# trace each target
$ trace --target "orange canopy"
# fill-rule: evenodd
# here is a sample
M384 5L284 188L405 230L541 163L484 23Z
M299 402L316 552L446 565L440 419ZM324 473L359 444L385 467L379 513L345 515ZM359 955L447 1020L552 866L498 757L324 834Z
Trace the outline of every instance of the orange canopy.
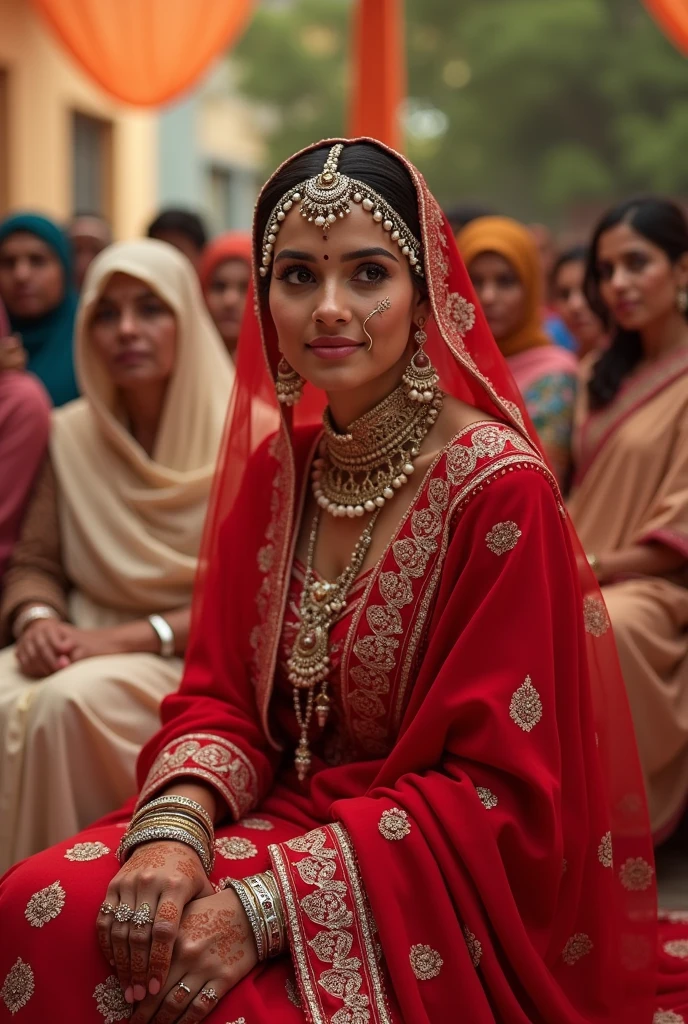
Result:
M406 61L404 45L404 20L402 0L359 0L354 16L353 51L351 57L351 95L348 130L350 136L372 136L400 151L403 146L401 120L401 106L406 94Z
M233 43L249 19L255 0L32 0L35 7L47 20L83 69L115 98L139 106L159 105L173 99L196 81L213 59Z
M688 55L688 0L644 0L646 6L655 19L666 34L678 48Z

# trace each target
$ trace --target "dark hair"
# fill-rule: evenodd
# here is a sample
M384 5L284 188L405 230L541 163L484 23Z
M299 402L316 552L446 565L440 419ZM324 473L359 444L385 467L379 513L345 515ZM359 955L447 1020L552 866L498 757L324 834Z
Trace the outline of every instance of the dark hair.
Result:
M168 208L161 211L149 225L147 231L147 236L154 238L165 232L176 232L187 237L199 251L203 249L207 243L208 237L207 231L203 221L199 215L192 211L180 208Z
M420 241L421 232L417 198L415 187L407 170L401 162L390 154L369 142L358 142L345 146L340 158L338 168L341 172L368 185L383 197L405 222L412 233ZM262 242L269 218L282 197L300 183L319 174L323 169L329 147L320 147L297 157L286 165L266 186L258 204L256 244L258 248L255 258L260 265L262 253ZM260 288L261 298L268 294L270 275L261 279ZM425 283L414 273L413 278L421 292L425 293Z
M556 285L556 280L561 269L569 263L580 262L587 265L589 257L589 250L587 246L582 244L577 244L561 252L557 258L551 270L549 283L552 290Z
M586 269L584 289L591 308L607 326L611 326L609 311L601 297L597 256L601 235L623 222L664 252L673 265L688 251L688 221L679 206L667 199L659 197L647 197L627 201L616 206L606 213L595 228L591 242ZM624 380L644 357L640 332L626 330L614 325L611 345L600 357L595 365L588 387L591 408L599 409L607 405L614 399Z
M486 206L479 204L468 204L457 204L446 207L444 211L447 218L454 233L456 233L461 230L473 221L480 218L493 215L494 211Z

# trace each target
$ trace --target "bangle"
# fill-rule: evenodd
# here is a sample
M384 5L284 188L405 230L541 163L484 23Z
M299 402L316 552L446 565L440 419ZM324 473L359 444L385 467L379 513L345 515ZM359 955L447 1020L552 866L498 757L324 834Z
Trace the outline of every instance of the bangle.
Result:
M168 621L160 615L155 614L148 617L148 621L160 640L160 656L167 659L173 657L175 653L175 635Z
M214 864L214 854L209 855L205 845L185 828L170 826L155 826L151 825L132 832L128 832L123 836L117 851L117 857L120 863L124 863L127 854L138 845L152 841L166 840L180 842L191 847L198 855L208 876L211 872Z
M250 875L241 881L253 896L259 908L266 934L268 947L267 958L272 958L281 954L286 946L286 931L282 914L281 899L275 899L275 891L269 878L269 873Z
M586 556L588 564L596 578L598 578L601 570L601 564L600 560L596 554L592 553Z
M250 895L246 885L237 879L230 878L225 880L224 887L233 889L240 901L249 921L255 939L259 963L267 959L266 936L262 927L259 913Z
M203 821L211 834L214 835L214 824L210 815L200 803L188 797L172 794L168 794L156 798L143 805L133 816L129 828L145 814L157 808L164 808L171 809L175 806L181 811L191 812Z
M18 614L14 621L12 632L15 640L18 640L27 627L33 622L41 620L55 619L60 620L58 613L51 606L36 603Z

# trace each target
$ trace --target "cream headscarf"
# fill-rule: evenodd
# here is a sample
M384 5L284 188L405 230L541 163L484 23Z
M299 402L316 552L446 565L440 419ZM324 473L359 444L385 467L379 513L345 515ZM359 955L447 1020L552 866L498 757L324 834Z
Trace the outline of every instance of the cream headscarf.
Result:
M65 571L78 590L100 606L134 614L168 610L189 603L205 513L233 379L233 369L205 307L195 273L186 258L164 242L148 239L112 245L96 258L88 271L76 323L75 362L83 397L54 412L51 452L58 488L62 557ZM104 365L89 343L89 326L93 311L111 276L119 271L147 283L174 311L178 324L176 363L168 388L152 459L126 430L114 386Z

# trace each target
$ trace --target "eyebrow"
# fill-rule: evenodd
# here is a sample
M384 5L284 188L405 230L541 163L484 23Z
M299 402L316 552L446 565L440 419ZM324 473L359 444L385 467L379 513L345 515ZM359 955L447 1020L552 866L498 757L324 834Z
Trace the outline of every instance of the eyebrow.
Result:
M381 247L371 247L345 253L341 256L340 261L344 262L376 256L386 257L398 263L397 257L391 252ZM275 257L275 262L284 259L288 259L301 260L305 262L316 263L317 259L313 254L298 250L284 249Z
M301 260L305 262L310 262L314 263L318 261L315 256L307 252L296 250L284 249L276 256L275 261L278 261L282 259L288 259Z

